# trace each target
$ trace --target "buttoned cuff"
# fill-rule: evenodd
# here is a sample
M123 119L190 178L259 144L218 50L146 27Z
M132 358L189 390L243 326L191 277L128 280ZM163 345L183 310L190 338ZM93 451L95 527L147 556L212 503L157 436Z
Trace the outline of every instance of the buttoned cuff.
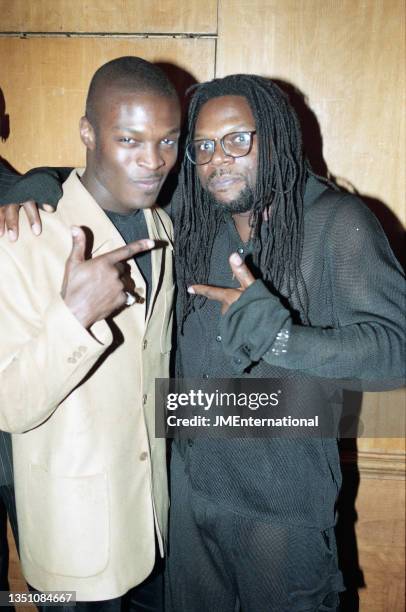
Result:
M102 353L113 340L112 332L107 324L104 320L97 322L91 326L90 330L86 329L73 314L59 294L48 307L44 314L44 319L49 337L49 342L55 342L55 337L60 348L60 354L66 365L70 365L74 366L80 363L81 367L89 360L94 361L95 357ZM56 337L53 333L57 333Z
M19 347L13 346L10 352L8 364L3 364L0 398L2 405L2 428L13 433L22 433L42 424L68 395L81 383L106 350L108 345L112 340L112 334L105 321L99 322L92 327L93 334L88 332L79 322L66 305L60 296L56 296L44 311L37 314L40 321L32 321L32 335Z
M289 333L292 323L290 313L281 303L279 299L269 291L261 280L257 280L244 291L239 299L231 305L227 312L220 319L219 328L224 351L233 358L234 368L235 373L241 373L254 362L258 362L277 340L277 336L283 328L283 336L289 337Z

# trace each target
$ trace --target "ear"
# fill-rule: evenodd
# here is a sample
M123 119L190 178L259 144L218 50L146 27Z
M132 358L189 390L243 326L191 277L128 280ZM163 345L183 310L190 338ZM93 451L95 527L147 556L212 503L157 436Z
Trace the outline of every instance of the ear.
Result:
M83 143L89 150L94 150L96 145L96 138L95 131L93 127L87 118L87 117L83 116L80 120L79 126L80 132L80 136Z

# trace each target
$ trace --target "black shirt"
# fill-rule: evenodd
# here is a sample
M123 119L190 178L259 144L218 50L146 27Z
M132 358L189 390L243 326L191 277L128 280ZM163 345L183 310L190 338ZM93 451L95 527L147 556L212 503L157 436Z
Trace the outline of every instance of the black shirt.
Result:
M208 300L188 316L178 343L181 374L187 378L231 378L235 377L278 378L315 376L339 379L346 378L356 379L365 388L378 388L393 380L397 386L404 372L404 280L401 270L375 217L357 198L345 193L332 191L314 178L309 178L304 199L305 219L302 270L309 300L309 325L299 324L293 313L298 307L292 302L289 307L260 280L251 285L222 317L218 302ZM341 474L336 440L332 438L209 439L195 438L194 443L175 442L184 457L193 489L199 494L233 510L256 518L325 529L335 524L335 504L341 481ZM249 245L243 245L231 221L222 224L214 243L208 283L224 287L235 287L228 261L230 253L243 249L242 258L249 254ZM277 336L283 330L282 339Z
M148 238L148 230L144 214L141 210L136 210L132 213L127 215L105 210L106 214L126 243L127 244L136 240ZM137 265L140 270L146 284L146 312L148 312L148 307L151 293L152 277L151 257L150 250L137 255L134 259Z

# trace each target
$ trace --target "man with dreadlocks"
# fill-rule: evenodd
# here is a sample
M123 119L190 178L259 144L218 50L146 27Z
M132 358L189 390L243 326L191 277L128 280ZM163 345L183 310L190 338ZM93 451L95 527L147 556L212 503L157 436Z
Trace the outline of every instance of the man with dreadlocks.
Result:
M304 156L298 119L285 96L272 81L257 76L234 75L197 86L190 105L188 127L189 140L180 178L181 201L176 220L176 252L178 288L178 359L180 375L186 378L280 378L308 375L333 378L357 378L374 387L376 380L403 376L401 295L403 286L401 271L373 214L352 196L333 190L314 176ZM174 440L171 469L172 499L168 574L174 612L233 611L239 606L245 612L280 612L336 610L343 585L337 563L334 530L336 501L341 479L336 439L314 438L222 439L198 437L192 441Z
M190 378L282 378L312 375L333 378L355 378L375 387L377 379L395 379L403 375L401 294L403 283L401 271L376 220L355 197L334 190L314 176L304 156L298 120L288 101L272 81L256 76L234 75L197 86L189 110L187 154L181 170L179 191L180 199L175 226L178 291L178 375ZM336 610L343 583L338 567L334 535L335 505L341 479L337 446L334 439L307 438L213 439L175 440L171 466L171 508L168 583L173 612L286 612Z

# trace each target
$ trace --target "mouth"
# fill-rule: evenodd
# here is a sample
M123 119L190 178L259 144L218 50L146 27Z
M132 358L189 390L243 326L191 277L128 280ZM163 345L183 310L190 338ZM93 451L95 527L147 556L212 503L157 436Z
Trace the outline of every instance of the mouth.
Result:
M241 176L225 175L221 176L216 176L209 180L208 186L210 190L215 191L224 191L233 186L243 181L242 180Z
M134 179L131 182L137 189L148 192L152 192L159 188L162 180L162 176L156 177L149 177Z

